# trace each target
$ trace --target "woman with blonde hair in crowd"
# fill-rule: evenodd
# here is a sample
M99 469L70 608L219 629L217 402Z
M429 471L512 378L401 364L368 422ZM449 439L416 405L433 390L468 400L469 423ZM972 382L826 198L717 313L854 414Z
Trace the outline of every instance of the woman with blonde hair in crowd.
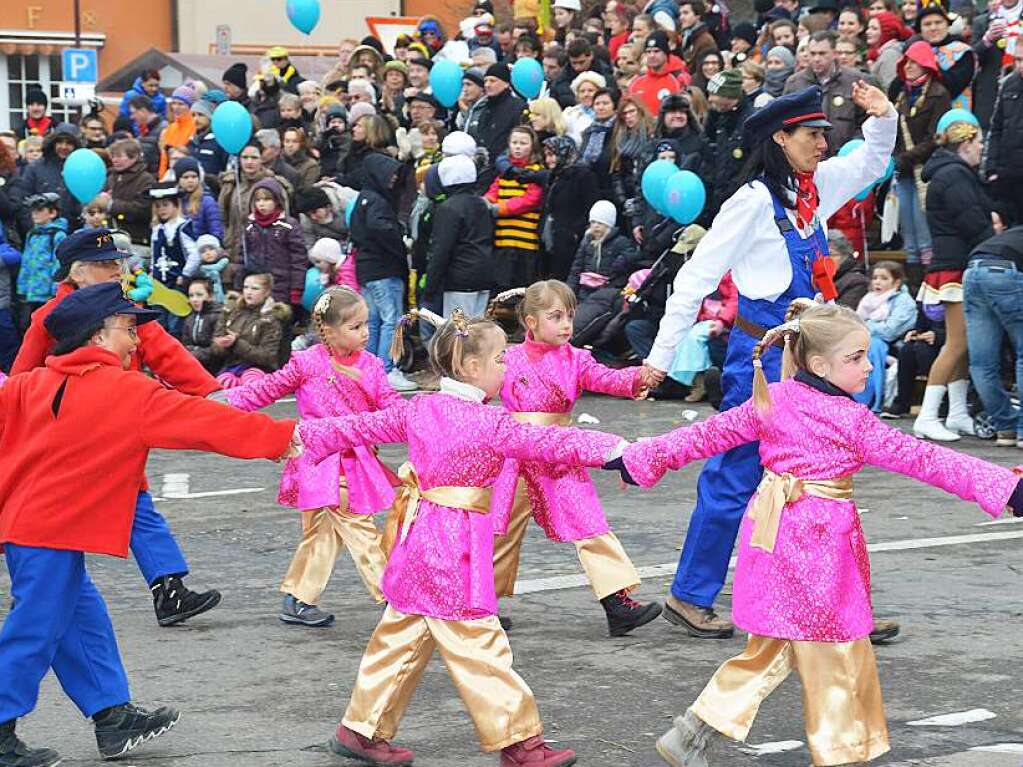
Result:
M563 111L568 134L576 141L577 145L581 145L583 132L594 122L593 102L597 92L607 87L607 82L603 75L592 71L586 71L576 76L572 81L570 87L577 102Z
M567 127L562 109L555 99L546 97L529 100L529 123L542 143L547 138L565 135Z

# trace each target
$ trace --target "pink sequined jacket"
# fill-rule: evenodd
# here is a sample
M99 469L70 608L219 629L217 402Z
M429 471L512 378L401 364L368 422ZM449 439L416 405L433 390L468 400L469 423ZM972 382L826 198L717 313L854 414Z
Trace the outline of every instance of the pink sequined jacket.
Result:
M667 471L759 439L762 465L777 474L787 473L804 480L831 480L855 474L866 464L901 473L980 505L992 517L1000 516L1020 479L1010 470L915 438L885 425L865 407L844 396L830 395L793 379L771 385L772 411L762 415L751 401L698 424L628 446L624 455L626 467L639 484L651 487ZM757 521L743 518L733 597L733 617L736 625L753 634L796 640L846 643L869 635L873 627L868 550L854 501L828 499L806 494L784 506L773 553L749 545Z
M228 401L241 410L254 411L293 393L302 419L323 418L378 411L402 402L402 397L389 385L381 360L364 350L338 362L360 370L361 378L357 381L334 368L327 347L318 343L309 349L294 353L283 368L248 385L227 390ZM392 487L398 484L397 478L378 460L371 443L335 452L320 462L313 462L305 455L287 461L281 479L278 502L302 510L339 506L339 478L343 475L347 482L350 511L357 514L373 514L390 507L396 497Z
M507 458L559 461L579 465L600 466L622 439L612 434L574 429L520 424L499 409L444 392L418 396L380 412L340 418L304 421L300 427L307 458L314 462L337 451L373 443L408 442L409 461L415 467L420 487L489 487L494 481ZM497 614L493 564L494 521L492 515L441 506L423 499L406 537L395 543L380 585L390 605L400 612L463 622Z
M505 356L506 372L501 394L502 405L511 412L571 413L574 404L584 390L622 397L635 397L642 387L638 367L615 370L597 363L590 352L567 344L558 346L538 342L528 336L522 344L509 347ZM557 464L508 460L496 484L491 507L499 519L507 519L512 503L518 474L524 478L534 518L550 539L561 542L575 541L606 534L609 526L592 480L585 468Z

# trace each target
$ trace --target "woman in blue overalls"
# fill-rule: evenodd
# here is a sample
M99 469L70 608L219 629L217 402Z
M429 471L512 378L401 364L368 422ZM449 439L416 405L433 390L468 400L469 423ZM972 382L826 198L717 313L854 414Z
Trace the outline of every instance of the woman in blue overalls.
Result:
M854 102L870 115L861 128L866 143L850 154L821 161L827 151L826 130L830 127L822 107L822 93L816 86L775 100L748 118L744 126L744 146L752 152L748 165L748 182L727 200L689 262L678 272L647 366L658 372L668 370L680 340L692 325L704 296L713 291L723 274L730 270L739 291L738 315L732 330L722 376L722 411L740 404L752 396L752 348L766 329L783 322L785 312L793 298L812 298L822 287L813 283L814 263L829 258L824 222L852 197L884 174L895 143L898 117L882 91L861 82L852 89ZM733 625L715 614L713 604L725 580L735 540L744 511L762 476L757 444L749 444L707 460L699 479L697 504L691 518L676 575L665 605L664 616L698 638L724 638L733 635ZM781 350L773 349L763 356L764 371L769 381L780 380Z

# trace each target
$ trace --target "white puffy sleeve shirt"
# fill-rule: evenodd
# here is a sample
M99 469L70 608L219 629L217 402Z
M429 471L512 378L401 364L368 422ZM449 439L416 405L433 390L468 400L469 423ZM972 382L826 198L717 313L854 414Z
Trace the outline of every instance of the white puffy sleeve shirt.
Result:
M764 183L755 182L744 185L723 204L710 229L698 245L691 258L677 273L654 344L646 362L658 370L667 371L672 363L677 345L694 322L704 298L716 289L723 276L729 269L740 294L750 299L776 300L791 284L792 272L785 242L776 224L771 196ZM893 108L886 117L869 117L861 128L866 143L844 157L833 157L820 163L814 177L819 196L818 217L824 222L857 194L884 174L895 146L897 130L897 115ZM795 226L795 212L786 208L786 213Z

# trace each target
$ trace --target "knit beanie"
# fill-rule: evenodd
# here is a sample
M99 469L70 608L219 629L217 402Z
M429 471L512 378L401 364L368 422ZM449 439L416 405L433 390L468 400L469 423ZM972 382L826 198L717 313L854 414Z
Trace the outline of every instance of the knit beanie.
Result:
M180 179L182 175L188 172L195 172L201 179L203 175L200 165L194 157L184 157L174 162L173 169L175 179Z
M511 83L511 74L509 66L506 63L500 62L491 65L486 71L485 77L495 77L507 83Z
M241 61L230 66L223 74L222 80L230 83L243 90L247 88L247 65Z
M196 245L197 249L200 253L206 249L213 248L220 250L221 244L218 238L214 235L208 233L199 236L196 240Z
M43 105L44 107L48 106L48 99L45 93L40 88L32 88L26 93L25 100L26 105L37 104Z
M766 59L774 56L784 62L787 68L794 68L795 64L795 56L789 48L780 45L773 47L768 50Z
M310 187L300 187L296 195L295 208L298 213L308 213L314 210L331 207L331 203L329 198L325 191L321 188L316 186Z
M439 180L443 186L448 187L463 184L475 183L477 179L477 171L475 163L470 157L461 154L445 157L438 165Z
M748 22L742 22L736 24L732 31L733 39L738 38L747 42L751 47L756 44L757 32L753 24Z
M321 261L333 264L337 264L341 262L342 256L340 243L334 239L325 237L317 240L309 250L309 257L311 261Z
M615 206L610 201L604 200L599 200L594 203L589 212L589 221L602 223L609 228L615 228L617 220L617 212Z
M189 107L196 101L197 97L194 89L186 85L181 85L172 92L171 99L172 100L180 101Z
M191 106L191 112L194 114L198 114L203 115L208 118L212 118L214 107L214 105L205 99L201 99L194 102Z
M366 102L358 102L352 105L348 113L348 121L350 126L355 124L358 119L363 116L376 114L376 110L373 105Z
M477 149L476 141L468 133L461 131L453 131L444 138L441 146L443 155L447 156L462 155L471 159L475 157Z
M742 85L742 74L740 70L736 69L729 69L716 73L708 82L708 94L717 95L724 98L735 99L739 99L743 96Z

